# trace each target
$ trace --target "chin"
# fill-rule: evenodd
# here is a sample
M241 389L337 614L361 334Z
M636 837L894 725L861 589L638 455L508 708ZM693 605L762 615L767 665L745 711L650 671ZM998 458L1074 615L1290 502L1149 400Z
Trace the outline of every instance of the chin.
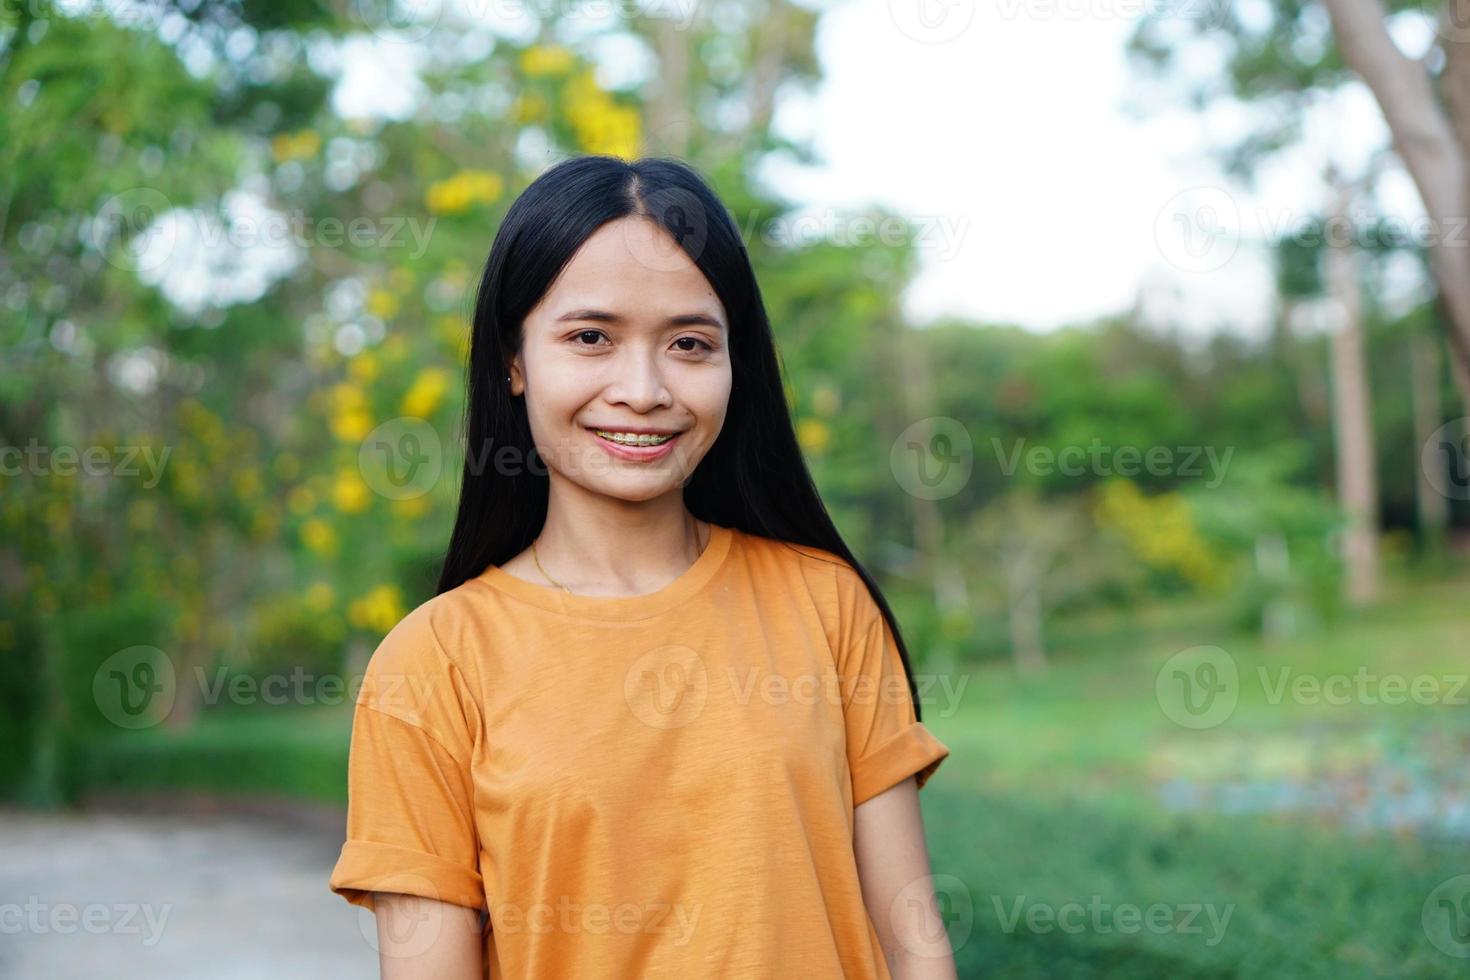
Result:
M646 481L639 480L626 483L611 483L588 488L604 496L632 503L641 503L657 499L667 494L681 489L680 485L672 480Z

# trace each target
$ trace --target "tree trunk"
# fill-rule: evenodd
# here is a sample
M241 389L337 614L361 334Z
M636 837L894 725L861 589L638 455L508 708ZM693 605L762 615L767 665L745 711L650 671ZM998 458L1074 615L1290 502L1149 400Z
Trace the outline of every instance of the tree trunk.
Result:
M1449 314L1445 322L1447 339L1455 364L1454 375L1463 401L1470 406L1470 257L1466 250L1467 148L1457 134L1470 132L1470 69L1470 50L1460 39L1446 42L1445 101L1455 116L1449 118L1442 109L1426 66L1403 55L1387 32L1386 13L1380 0L1324 0L1338 48L1345 63L1359 75L1376 98L1393 138L1395 148L1414 181L1434 230L1426 244L1432 272ZM1463 32L1452 24L1444 33L1452 38Z
M659 67L659 81L654 89L649 105L649 122L644 139L644 153L651 155L668 155L683 157L687 156L692 124L685 101L688 90L689 62L689 37L673 18L651 18Z
M1347 521L1343 552L1346 569L1346 595L1352 604L1365 604L1377 598L1379 590L1378 525L1378 501L1370 396L1363 349L1362 306L1354 243L1327 246L1327 287L1340 312L1340 321L1332 335L1333 424L1336 454L1336 472L1338 499ZM1340 183L1335 171L1329 170L1328 180L1337 188L1334 217L1346 228L1352 191Z
M1007 599L1008 624L1013 655L1018 671L1023 674L1033 675L1044 671L1047 667L1042 636L1042 606L1040 592L1040 576L1035 557L1028 549L1028 545L1022 535L1008 535L1002 559Z

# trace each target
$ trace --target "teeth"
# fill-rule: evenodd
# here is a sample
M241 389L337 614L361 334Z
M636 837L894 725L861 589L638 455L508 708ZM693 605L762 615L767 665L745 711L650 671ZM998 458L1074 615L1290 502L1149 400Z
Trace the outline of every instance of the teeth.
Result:
M604 430L593 430L601 437L620 444L636 446L652 446L659 445L672 439L674 435L637 434L631 433L611 432Z

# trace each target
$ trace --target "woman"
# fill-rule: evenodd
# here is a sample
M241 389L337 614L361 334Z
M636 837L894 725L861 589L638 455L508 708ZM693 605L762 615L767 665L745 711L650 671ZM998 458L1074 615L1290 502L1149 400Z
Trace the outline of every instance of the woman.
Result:
M478 289L468 375L468 452L459 509L437 595L406 615L372 655L355 709L349 768L348 838L329 882L333 892L374 912L384 978L953 977L953 958L934 900L916 792L949 752L921 723L906 651L885 599L842 541L817 494L795 440L773 339L745 248L728 213L697 173L679 161L574 157L547 170L514 202L496 236Z

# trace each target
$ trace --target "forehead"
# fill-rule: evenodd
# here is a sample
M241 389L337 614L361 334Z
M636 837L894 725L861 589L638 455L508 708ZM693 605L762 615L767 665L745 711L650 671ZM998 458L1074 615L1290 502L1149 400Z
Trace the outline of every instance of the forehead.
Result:
M542 300L542 308L553 315L572 305L591 307L629 315L647 313L660 316L699 312L710 313L723 320L723 309L713 288L687 254L662 228L645 218L629 217L606 223L582 244Z

